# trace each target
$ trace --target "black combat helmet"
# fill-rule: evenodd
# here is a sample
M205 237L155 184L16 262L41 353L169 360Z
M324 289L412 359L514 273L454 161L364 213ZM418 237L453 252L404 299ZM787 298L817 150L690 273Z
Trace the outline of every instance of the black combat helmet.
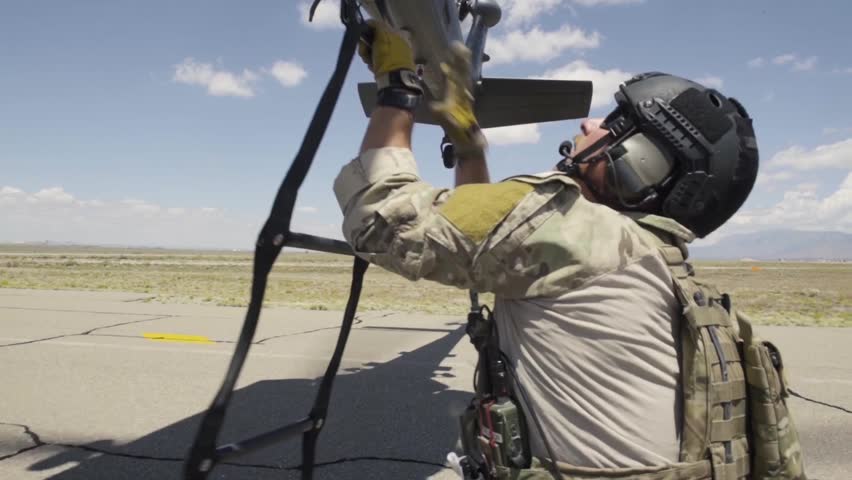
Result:
M727 98L716 90L682 78L657 72L638 75L621 85L615 96L618 106L606 119L602 127L609 130L611 142L606 152L609 161L607 178L611 188L626 208L655 204L661 214L672 218L690 229L699 237L704 237L722 225L742 206L754 185L758 168L758 151L751 119L743 106L735 98Z
M653 72L638 75L621 85L615 99L618 105L600 126L609 132L575 156L570 155L571 142L563 142L558 151L565 157L556 167L570 175L578 174L580 164L606 160L608 189L624 209L659 213L676 220L700 237L706 236L727 221L745 202L757 177L758 154L751 119L743 106L735 98L727 98L717 91L682 78L662 73Z

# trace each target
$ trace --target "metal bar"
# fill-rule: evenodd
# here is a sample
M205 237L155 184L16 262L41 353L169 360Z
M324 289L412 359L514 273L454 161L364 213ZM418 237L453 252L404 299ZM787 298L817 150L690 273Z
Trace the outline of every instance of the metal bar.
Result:
M305 419L242 441L232 443L217 447L215 452L217 461L221 461L241 456L263 448L290 437L297 437L314 428L314 421L310 417Z
M295 248L300 248L343 255L354 256L353 248L347 242L328 238L299 233L291 232L285 238L284 246Z
M477 85L481 79L482 73L482 67L487 28L481 15L474 15L472 24L466 41L466 45L471 52L471 80L473 85Z
M484 51L488 29L494 27L501 19L501 9L498 3L494 0L476 0L472 7L472 11L473 21L465 43L472 55L471 60L471 67L472 85L477 86L482 78L482 65L485 58Z

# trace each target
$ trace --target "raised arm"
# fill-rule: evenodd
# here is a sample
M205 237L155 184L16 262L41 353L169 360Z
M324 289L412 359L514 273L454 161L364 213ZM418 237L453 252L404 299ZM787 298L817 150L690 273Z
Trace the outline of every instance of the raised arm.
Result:
M365 135L360 148L359 155L369 150L387 147L403 148L411 150L411 140L414 121L413 113L400 109L391 107L378 106L372 113Z

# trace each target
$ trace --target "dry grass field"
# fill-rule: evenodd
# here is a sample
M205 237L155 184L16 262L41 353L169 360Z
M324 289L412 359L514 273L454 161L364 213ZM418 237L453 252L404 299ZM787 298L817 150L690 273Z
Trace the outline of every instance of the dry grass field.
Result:
M38 247L27 245L0 245L0 288L111 290L149 293L151 302L205 303L236 306L247 305L251 276L251 252L202 252L149 249L117 249L86 247ZM737 305L761 323L779 325L852 326L852 263L696 262L695 267L700 276L732 294ZM350 281L351 258L320 253L286 253L281 256L271 277L266 297L266 304L320 310L343 310ZM468 304L467 293L430 282L411 282L373 266L367 273L360 310L387 310L455 314L465 314Z

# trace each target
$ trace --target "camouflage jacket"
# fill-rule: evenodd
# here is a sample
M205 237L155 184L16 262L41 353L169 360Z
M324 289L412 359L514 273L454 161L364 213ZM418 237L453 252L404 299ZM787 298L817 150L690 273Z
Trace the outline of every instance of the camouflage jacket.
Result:
M427 279L462 288L495 293L507 299L547 296L553 297L582 285L591 278L619 269L644 256L655 252L657 243L652 234L636 222L667 231L684 243L695 238L689 230L670 219L651 215L628 216L582 198L578 184L560 172L513 177L499 183L464 185L453 190L434 187L420 180L413 155L409 149L383 148L369 151L344 167L334 182L334 190L344 215L343 234L358 254L371 262L412 280Z
M514 177L500 183L464 185L453 190L435 188L419 179L411 150L395 148L370 150L344 167L335 183L335 192L344 214L343 234L360 256L412 280L427 279L453 286L498 294L495 313L502 349L512 361L554 448L563 453L558 460L582 467L636 467L671 464L678 459L677 354L672 328L680 313L668 267L658 252L659 240L650 227L683 243L692 240L692 233L671 220L652 216L630 217L585 199L576 183L560 172ZM543 453L538 432L530 433L534 453Z

